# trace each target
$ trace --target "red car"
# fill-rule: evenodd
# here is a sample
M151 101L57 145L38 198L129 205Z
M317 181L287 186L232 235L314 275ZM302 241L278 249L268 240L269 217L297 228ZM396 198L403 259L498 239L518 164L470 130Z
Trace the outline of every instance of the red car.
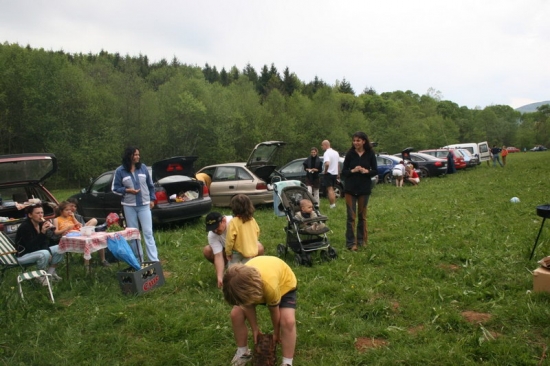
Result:
M452 149L431 149L427 150L420 150L419 152L430 155L435 157L440 158L446 159L450 152L453 157L454 162L456 170L466 168L467 164L463 157L461 153Z
M520 148L519 150L518 148L509 146L510 147L506 147L506 149L508 152L509 153L513 153L520 152Z

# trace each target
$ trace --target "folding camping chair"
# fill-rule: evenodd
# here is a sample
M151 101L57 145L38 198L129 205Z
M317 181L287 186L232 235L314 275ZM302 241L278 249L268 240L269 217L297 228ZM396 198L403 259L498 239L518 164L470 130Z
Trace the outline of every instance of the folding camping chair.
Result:
M39 270L24 272L25 267L20 264L19 263L15 255L17 252L11 240L2 232L0 232L0 255L1 277L3 278L5 271L12 268L19 268L22 272L17 278L20 296L24 299L21 283L26 280L31 280L37 278L44 278L47 284L52 303L55 303L50 281L51 275L43 270Z

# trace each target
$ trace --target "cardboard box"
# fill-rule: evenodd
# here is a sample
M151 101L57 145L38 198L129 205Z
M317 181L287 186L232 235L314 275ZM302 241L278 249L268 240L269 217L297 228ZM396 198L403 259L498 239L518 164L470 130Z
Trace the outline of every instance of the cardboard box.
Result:
M162 267L160 262L145 262L141 264L142 269L138 271L131 267L117 273L117 277L122 291L125 294L142 294L147 293L156 288L162 286L165 282Z
M545 268L539 267L533 273L533 292L550 292L550 270Z

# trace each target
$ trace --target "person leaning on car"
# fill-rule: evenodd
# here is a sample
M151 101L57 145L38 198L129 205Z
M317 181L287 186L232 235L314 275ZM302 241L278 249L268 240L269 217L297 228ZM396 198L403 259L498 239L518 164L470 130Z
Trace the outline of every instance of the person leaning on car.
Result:
M231 216L225 216L218 212L210 212L206 217L206 230L208 233L208 244L203 249L203 255L208 261L214 264L216 272L218 289L222 287L223 281L224 269L228 261L225 252L226 235L229 224L233 217ZM263 255L264 253L264 246L258 241L258 256Z

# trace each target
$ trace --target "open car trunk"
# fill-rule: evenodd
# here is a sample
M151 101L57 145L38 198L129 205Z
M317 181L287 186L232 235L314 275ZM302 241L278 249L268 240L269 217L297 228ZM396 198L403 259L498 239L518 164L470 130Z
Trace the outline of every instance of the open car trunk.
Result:
M203 190L204 182L195 180L194 162L199 158L195 156L178 156L156 162L152 166L152 178L154 182L157 199L165 193L167 200L160 199L157 203L162 204L182 203L203 197Z

